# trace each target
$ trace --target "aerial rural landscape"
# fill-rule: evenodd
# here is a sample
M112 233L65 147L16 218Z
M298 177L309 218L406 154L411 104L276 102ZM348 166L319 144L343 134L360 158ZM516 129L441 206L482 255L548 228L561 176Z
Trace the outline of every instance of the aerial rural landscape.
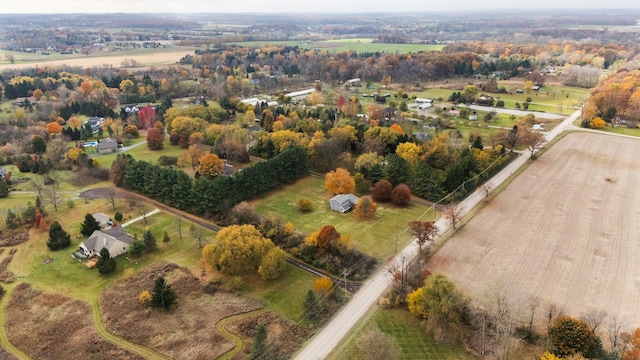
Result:
M558 9L544 2L517 10L489 4L411 10L412 0L389 12L376 3L363 13L354 3L323 11L329 4L274 4L270 9L240 9L222 3L217 11L198 1L186 1L189 11L161 1L152 11L133 3L127 10L62 1L56 7L37 0L33 9L0 9L0 359L537 359L640 360L640 278L635 261L640 255L640 188L640 128L640 8L611 4Z

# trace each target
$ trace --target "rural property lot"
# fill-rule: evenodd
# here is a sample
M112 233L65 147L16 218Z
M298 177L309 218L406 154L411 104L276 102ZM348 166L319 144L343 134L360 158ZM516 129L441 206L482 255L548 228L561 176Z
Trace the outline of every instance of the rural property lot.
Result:
M640 223L637 218L640 213L640 171L640 161L637 156L640 151L640 140L587 133L572 133L562 139L538 159L485 207L435 254L428 265L430 271L443 273L474 299L479 299L491 281L501 282L508 281L518 285L522 291L539 296L543 302L559 305L570 315L578 316L593 309L603 309L630 325L640 323L640 274L637 270L637 260L640 255Z

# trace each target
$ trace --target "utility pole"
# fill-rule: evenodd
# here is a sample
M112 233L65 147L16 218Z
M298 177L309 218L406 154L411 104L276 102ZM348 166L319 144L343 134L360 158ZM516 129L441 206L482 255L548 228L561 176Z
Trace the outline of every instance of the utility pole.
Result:
M344 286L345 296L346 298L346 293L348 292L347 289L347 278L346 280L347 273L348 275L346 268L342 273L342 274L344 278Z

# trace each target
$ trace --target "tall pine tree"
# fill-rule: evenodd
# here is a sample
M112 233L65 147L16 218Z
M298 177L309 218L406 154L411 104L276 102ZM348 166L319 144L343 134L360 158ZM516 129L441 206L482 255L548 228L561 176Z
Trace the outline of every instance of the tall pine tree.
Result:
M66 247L71 244L70 236L67 232L63 230L60 224L55 220L50 227L49 234L49 238L47 242L47 246L52 250L56 250L61 249Z
M151 306L155 308L159 308L168 309L176 302L177 297L170 284L166 283L165 279L162 277L158 277L156 281L151 293Z
M88 213L85 215L85 219L81 226L81 234L87 237L91 235L94 231L99 230L101 229L100 225L96 219L91 214Z

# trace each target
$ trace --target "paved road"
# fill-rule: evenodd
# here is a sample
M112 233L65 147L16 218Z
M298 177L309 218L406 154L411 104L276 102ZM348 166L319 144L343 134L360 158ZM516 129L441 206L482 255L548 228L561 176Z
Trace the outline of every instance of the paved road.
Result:
M365 283L348 304L301 350L294 359L299 360L325 359L360 320L387 290L394 280L384 267L376 272L369 281ZM487 182L493 190L503 182L525 163L530 158L530 152L522 154ZM463 201L459 205L462 210L462 217L483 200L485 195L482 190L476 190ZM577 111L545 135L548 141L551 141L563 131L572 127L572 123L580 116L580 111ZM418 247L416 243L412 242L399 253L394 260L398 259L403 256L411 261L417 255ZM442 234L449 229L449 224L444 217L435 222L439 230Z
M565 116L553 113L530 111L528 111L491 107L475 105L469 105L468 108L475 110L485 111L489 112L494 111L498 113L502 113L512 115L521 116L525 116L529 114L534 114L537 118L552 119L564 119Z

